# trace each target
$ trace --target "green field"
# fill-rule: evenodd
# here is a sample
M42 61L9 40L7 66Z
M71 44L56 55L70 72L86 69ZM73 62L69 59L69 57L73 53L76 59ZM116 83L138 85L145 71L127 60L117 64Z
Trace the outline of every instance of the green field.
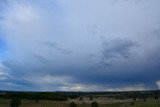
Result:
M148 101L146 102L134 102L134 105L131 105L131 103L122 103L110 104L103 106L106 107L160 107L160 100L159 102L157 101Z
M42 100L38 102L40 103L37 103L33 100L23 100L21 105L19 106L22 107L69 107L69 102L57 101L52 101ZM134 102L133 106L131 103L131 102L126 103L122 103L106 104L99 104L99 107L160 107L160 101L138 101ZM2 99L0 99L0 107L10 107L10 100ZM84 102L79 102L79 104L77 104L77 107L91 107L91 105Z

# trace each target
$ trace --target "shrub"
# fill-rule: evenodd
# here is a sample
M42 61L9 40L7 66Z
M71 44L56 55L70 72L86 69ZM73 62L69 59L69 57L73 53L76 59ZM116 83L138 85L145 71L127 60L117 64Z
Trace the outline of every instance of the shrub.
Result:
M83 98L81 97L79 97L79 101L83 101Z
M131 102L131 105L134 105L134 102Z
M84 102L80 105L83 107L85 107L86 103Z
M158 98L158 96L155 96L155 100L159 99Z
M91 96L90 98L91 102L93 99Z
M71 102L70 105L70 107L77 107L77 104L75 102Z
M11 107L17 107L21 104L21 100L17 98L13 98L15 99L12 99L10 103Z
M96 101L91 103L91 107L98 107L98 103Z
M136 101L136 97L133 97L133 101Z
M38 99L34 100L37 102L35 103L39 103L39 100Z

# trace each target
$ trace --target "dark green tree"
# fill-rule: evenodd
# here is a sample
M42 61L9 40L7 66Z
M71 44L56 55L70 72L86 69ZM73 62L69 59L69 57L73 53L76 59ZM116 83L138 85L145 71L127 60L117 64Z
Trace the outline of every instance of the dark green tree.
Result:
M158 98L158 96L154 96L155 100L159 99Z
M93 96L91 95L89 95L90 100L92 101L93 100Z
M95 101L91 103L91 107L98 107L98 103Z
M11 107L19 107L19 106L21 103L21 99L15 98L13 98L10 102Z
M36 103L40 103L39 102L38 98L35 99Z
M134 104L134 102L131 102L132 107Z
M81 105L82 107L86 107L86 103L84 101Z
M75 102L71 102L70 105L70 107L77 107L77 104Z
M81 97L79 97L79 101L83 101L83 98Z
M136 97L133 97L133 101L136 101Z

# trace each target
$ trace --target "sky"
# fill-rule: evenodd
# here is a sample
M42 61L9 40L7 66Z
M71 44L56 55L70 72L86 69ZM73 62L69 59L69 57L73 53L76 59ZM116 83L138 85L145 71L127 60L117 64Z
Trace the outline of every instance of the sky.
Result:
M122 91L145 90L151 90L160 89L160 0L0 0L0 90L29 91Z

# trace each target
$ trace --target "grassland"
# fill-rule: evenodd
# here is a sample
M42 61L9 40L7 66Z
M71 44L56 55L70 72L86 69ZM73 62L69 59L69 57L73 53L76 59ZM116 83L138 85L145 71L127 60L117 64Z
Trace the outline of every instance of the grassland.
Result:
M97 99L97 103L98 101L99 103L99 107L160 107L160 101L156 100L158 101L154 100L142 101L135 101L135 102L131 104L131 103L128 99L128 102L124 101L118 102L115 101L114 103L113 101L109 103L108 101L104 102L100 102ZM69 103L72 101L52 101L44 100L40 100L39 103L37 103L33 100L22 100L22 105L21 103L20 107L69 107ZM4 99L0 99L0 107L10 107L10 100ZM77 107L91 107L90 103L92 102L78 101L80 102L75 102L77 103Z
M96 101L98 103L99 107L160 107L160 91L158 90L154 90L156 91L143 91L115 92L13 92L9 91L3 92L5 91L0 92L0 107L10 107L10 101L16 98L21 99L21 105L18 107L69 107L69 105L71 102L75 102L77 105L77 107L91 107L91 103L94 101Z

